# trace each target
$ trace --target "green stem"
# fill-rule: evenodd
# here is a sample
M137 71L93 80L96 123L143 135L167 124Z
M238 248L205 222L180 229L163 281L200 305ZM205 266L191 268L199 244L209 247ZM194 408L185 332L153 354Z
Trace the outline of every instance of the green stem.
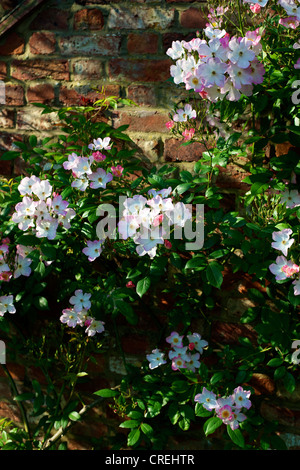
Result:
M64 428L61 427L52 437L48 439L48 440L42 448L42 450L49 450L62 436L66 434L69 430L77 421L69 421L68 425ZM84 415L92 408L102 401L103 401L103 397L99 398L89 405L84 405L82 409L78 412L81 417Z
M27 432L30 441L32 439L29 425L26 413L26 411L22 403L22 402L17 400L17 403L19 407L21 414L25 431ZM4 371L10 383L13 392L14 398L15 400L19 395L19 393L16 386L15 382L5 364L1 364Z
M237 0L238 8L238 14L240 29L241 32L243 37L244 37L244 32L242 19L241 12L241 7L240 0Z

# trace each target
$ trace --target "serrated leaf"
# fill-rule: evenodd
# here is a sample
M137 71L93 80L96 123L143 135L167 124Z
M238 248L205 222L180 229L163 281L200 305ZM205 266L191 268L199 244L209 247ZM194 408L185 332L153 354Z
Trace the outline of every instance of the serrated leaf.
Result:
M222 284L223 280L222 270L223 270L222 266L219 263L215 262L210 262L206 269L206 277L209 283L215 287L220 288Z
M141 431L140 433L140 429L136 428L137 429L132 429L128 435L127 440L127 444L130 448L130 446L134 446L138 441L140 437Z
M216 417L210 417L204 424L203 429L206 436L207 436L213 433L222 425L222 421L220 418Z
M129 421L125 421L119 425L119 427L124 428L131 428L129 429L135 428L139 426L140 422L136 420L127 420Z
M149 437L153 436L154 432L153 428L147 423L141 423L141 427L140 427L142 432L148 437Z
M115 390L107 389L102 389L95 392L93 393L96 395L104 398L108 398L116 396L120 393Z
M136 286L136 290L137 294L141 297L147 292L151 284L151 281L149 277L147 275L146 277L138 281L137 285Z
M244 438L240 430L241 429L238 429L232 430L230 426L228 424L227 426L227 432L231 440L238 446L242 448L244 448L245 444Z

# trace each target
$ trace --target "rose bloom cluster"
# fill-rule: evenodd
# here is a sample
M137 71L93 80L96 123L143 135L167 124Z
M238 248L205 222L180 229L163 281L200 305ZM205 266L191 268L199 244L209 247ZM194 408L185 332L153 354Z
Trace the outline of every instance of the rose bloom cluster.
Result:
M93 143L89 144L88 149L93 150L92 155L87 157L79 156L75 153L68 155L68 160L63 163L64 170L71 170L74 179L71 184L71 186L81 191L85 191L89 187L93 189L101 188L105 190L107 183L113 180L113 176L120 177L123 171L123 167L119 165L111 167L111 173L106 171L100 167L94 168L99 162L103 162L107 157L102 152L102 150L111 150L111 143L109 137L93 139Z
M51 241L56 237L56 233L59 226L70 229L70 221L74 218L76 214L74 210L68 207L68 201L63 200L61 195L52 192L52 186L48 180L43 180L33 175L30 177L26 177L22 179L18 187L19 192L23 196L22 201L15 205L15 211L12 216L12 221L18 224L19 230L26 231L31 229L37 238L46 238Z
M69 300L72 307L64 309L60 318L61 322L74 329L77 325L85 328L85 333L89 336L93 336L97 333L102 333L104 330L104 322L97 320L92 316L88 312L91 307L91 303L90 299L91 295L90 293L84 293L81 289L77 289L74 294Z
M140 195L136 195L131 198L126 199L122 216L118 224L118 232L123 240L130 238L136 243L136 252L141 256L147 255L151 258L156 257L157 245L164 245L169 249L171 245L166 236L170 234L170 226L183 228L187 220L191 219L192 215L189 209L181 201L174 204L172 198L168 197L173 189L169 188L158 191L152 189L148 191L149 198Z
M262 33L259 28L247 31L244 37L232 36L222 28L222 17L229 8L218 7L210 10L208 17L210 21L203 30L207 39L194 38L190 41L173 41L171 46L165 53L175 61L175 65L171 65L170 72L175 84L183 84L187 90L193 90L202 97L212 102L225 98L230 101L238 101L242 95L251 96L253 92L253 86L262 83L265 72L264 66L257 57L263 51L260 42ZM296 29L300 23L300 6L292 0L278 0L278 3L288 17L280 18L279 24L287 28ZM269 0L244 0L244 4L249 4L250 11L255 14L259 13L267 4ZM294 67L299 68L299 58ZM298 43L294 44L294 49L299 48Z
M0 251L0 281L8 282L12 279L16 279L22 276L30 277L32 259L27 256L34 250L34 247L25 246L20 244L16 244L15 250L10 249L10 241L8 237L1 240ZM0 296L0 316L3 316L6 312L15 314L16 310L13 304L14 298L12 294L7 296Z
M215 28L210 25L203 29L207 39L194 38L190 41L173 41L172 46L166 52L176 63L170 67L170 73L175 83L184 85L187 90L193 90L211 102L216 102L224 97L231 101L238 101L242 93L248 96L252 95L253 85L262 83L265 70L262 64L257 58L262 49L260 42L261 37L258 29L246 33L245 37L232 37L223 29Z
M295 243L295 239L290 237L293 233L291 229L287 228L280 231L274 231L272 234L273 243L272 241L271 245L273 248L281 252L283 254L276 258L276 262L271 264L269 267L270 271L275 275L275 281L283 281L287 279L293 279L292 283L294 287L294 295L300 295L300 276L299 278L300 267L292 259L288 260L287 257L289 248Z
M18 244L16 246L15 255L10 255L10 249L9 245L10 241L5 238L0 246L0 281L8 282L12 278L17 278L23 275L28 277L31 273L30 265L32 261L28 256L30 252L35 248L31 247L25 246Z
M187 369L195 372L200 366L199 360L204 348L208 345L207 341L201 339L201 335L197 333L186 335L188 344L184 346L184 335L180 336L177 332L173 331L165 340L169 343L171 348L168 353L168 357L171 362L172 370L176 371L179 369ZM149 353L146 357L149 362L149 368L153 369L163 364L166 364L165 353L158 349L154 349L150 355Z
M244 407L247 410L253 405L249 399L251 392L243 389L240 385L239 387L235 388L233 393L229 396L217 397L217 395L203 387L202 392L196 395L194 399L196 402L201 404L206 410L215 412L217 417L222 420L225 425L229 425L232 430L238 429L240 423L247 419L246 415L242 412Z

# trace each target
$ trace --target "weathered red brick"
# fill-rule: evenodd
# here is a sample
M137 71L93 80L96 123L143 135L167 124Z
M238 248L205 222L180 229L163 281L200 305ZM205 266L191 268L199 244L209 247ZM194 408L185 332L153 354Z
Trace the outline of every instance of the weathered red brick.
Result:
M13 61L11 68L11 76L16 79L21 80L30 80L50 78L57 80L69 80L69 65L67 60L41 60L37 59L35 60L17 61Z
M191 7L187 10L183 11L180 15L180 25L185 28L192 29L201 29L205 28L207 21L202 11L199 9Z
M173 62L168 59L150 60L143 59L139 60L135 59L125 59L119 58L117 59L112 59L109 63L109 77L112 79L121 79L121 78L137 82L161 82L167 80L170 76L170 66Z
M68 88L64 86L62 86L59 93L59 101L64 105L77 105L80 103L81 99L82 96L93 101L98 99L98 95L96 91L92 90L86 93L83 93L83 89L81 92L80 87L76 88Z
M216 342L220 342L223 344L239 344L239 337L248 338L255 346L256 342L257 334L251 325L235 323L217 321L213 321L211 340Z
M56 42L56 38L54 33L50 32L35 32L37 33L33 33L29 40L30 52L33 54L50 54L54 52L55 52Z
M101 78L103 75L103 62L98 59L79 59L73 61L72 66L73 80L78 81L87 79L92 80Z
M5 87L5 91L6 105L13 106L22 106L24 103L24 91L22 86L20 85L6 85Z
M0 55L3 56L19 55L24 53L25 47L25 42L23 37L22 37L18 34L14 32L11 33L5 36L4 42L0 45Z
M135 33L129 33L127 40L127 49L130 54L152 54L157 53L158 49L158 37L156 34L152 33L139 34Z
M121 41L121 37L116 35L104 36L94 35L90 34L85 36L81 35L69 36L60 38L59 42L59 46L61 54L66 55L83 55L88 56L101 55L105 56L110 55L117 55L119 52Z
M206 147L202 144L197 142L192 143L187 146L182 146L184 140L181 141L175 138L171 138L166 141L164 147L164 157L165 161L179 162L182 161L188 162L197 161L202 158L202 153L206 151Z
M68 29L68 22L70 15L70 11L63 10L56 8L46 8L40 12L30 25L30 30L64 30Z
M229 164L225 167L218 166L219 171L219 175L218 175L216 180L216 184L219 188L228 189L237 189L245 191L249 190L249 185L242 182L243 179L250 175L250 173L244 171L239 167L233 164Z
M156 96L155 91L153 87L140 85L132 85L128 87L128 98L135 102L137 104L143 106L151 106L155 107L156 105Z
M83 9L76 12L74 16L74 30L99 30L103 28L104 24L104 19L101 10L94 8L92 9Z
M141 130L144 132L159 132L157 133L169 132L165 125L165 124L168 119L168 114L161 114L157 112L149 111L140 111L135 114L131 115L126 112L121 111L117 113L118 117L114 119L114 126L117 127L124 125L129 125L127 131L132 132L140 132Z
M58 117L54 113L46 114L42 115L40 109L36 107L32 107L26 106L18 109L17 114L17 118L16 125L17 123L17 128L23 131L27 130L32 132L41 131L52 131L59 122Z
M128 7L124 6L110 9L107 23L107 27L111 29L165 29L170 27L173 23L175 16L174 10L169 8L165 9L158 7L150 7L144 8L138 5Z
M36 102L40 103L49 104L54 101L55 95L53 85L49 84L40 84L36 85L30 85L27 91L27 101L30 103Z

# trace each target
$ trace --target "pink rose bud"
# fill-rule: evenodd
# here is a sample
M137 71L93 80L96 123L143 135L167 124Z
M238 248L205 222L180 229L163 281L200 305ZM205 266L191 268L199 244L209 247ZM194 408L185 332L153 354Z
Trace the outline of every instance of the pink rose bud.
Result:
M258 4L251 4L250 6L250 10L254 13L256 14L260 12L261 10L261 6Z
M131 281L129 281L126 285L127 288L135 288L135 284Z
M93 152L92 155L95 161L98 162L104 161L106 158L106 156L99 151L95 151L97 152Z
M117 165L116 167L114 166L111 167L111 170L114 176L120 177L121 176L124 169L121 165Z
M194 343L190 343L188 347L191 352L195 347L195 344Z
M170 120L172 121L165 122L167 123L165 124L168 129L170 129L174 127L174 121Z
M287 275L285 276L290 277L294 274L299 272L299 266L295 264L293 264L293 266L284 265L282 268L282 271Z
M185 141L191 140L193 138L195 131L194 127L193 129L192 127L191 129L183 131L182 135L183 135Z
M171 249L172 247L172 245L170 241L166 240L164 240L164 245L167 249Z

